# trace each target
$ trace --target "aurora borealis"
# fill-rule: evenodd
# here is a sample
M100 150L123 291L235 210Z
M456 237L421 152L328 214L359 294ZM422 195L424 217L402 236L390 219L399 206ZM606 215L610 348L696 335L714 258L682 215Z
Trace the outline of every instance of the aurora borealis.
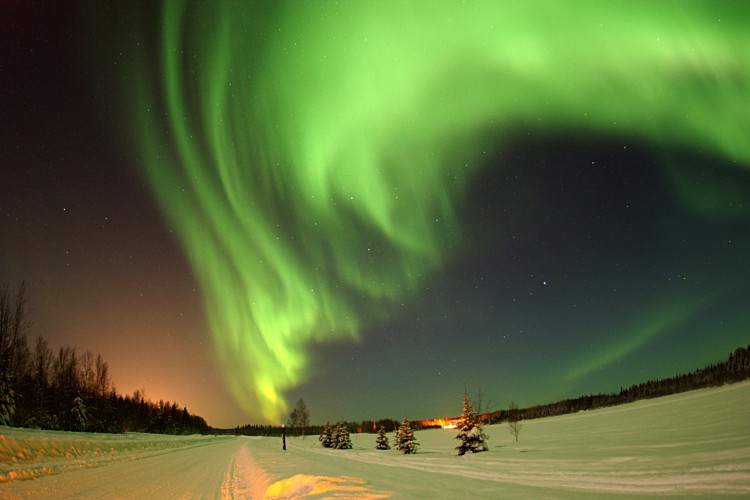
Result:
M304 396L316 420L410 415L417 419L450 414L463 385L489 387L494 402L532 404L586 392L602 391L699 367L748 342L750 151L750 37L746 29L750 8L737 2L302 2L169 2L108 10L83 2L62 33L85 87L59 91L79 96L111 138L101 157L115 157L120 166L102 177L143 178L149 187L129 180L113 207L128 207L128 192L150 193L163 214L144 224L173 244L156 261L173 262L185 254L194 278L176 297L196 287L203 298L182 335L195 340L210 332L214 365L248 420L283 421L289 400ZM31 297L46 267L23 258L24 241L52 245L31 226L12 223L42 209L16 195L3 205L3 241L10 241L0 268L14 279L27 279ZM75 145L62 140L60 169L99 171L107 161L81 166ZM19 153L18 179L45 166ZM3 141L35 144L30 135L4 134ZM167 305L140 305L155 315ZM132 332L134 338L147 339L159 332ZM135 238L134 247L150 246L149 238ZM90 311L92 323L107 310Z

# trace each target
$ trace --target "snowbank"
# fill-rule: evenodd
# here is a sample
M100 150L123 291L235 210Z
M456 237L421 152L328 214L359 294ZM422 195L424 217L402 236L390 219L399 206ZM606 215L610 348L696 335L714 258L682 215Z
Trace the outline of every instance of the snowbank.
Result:
M95 467L119 461L136 459L170 452L179 449L209 444L221 438L202 436L174 436L132 433L122 434L76 433L60 431L45 431L30 429L22 429L0 426L0 483L16 479L31 479L41 476L82 468Z

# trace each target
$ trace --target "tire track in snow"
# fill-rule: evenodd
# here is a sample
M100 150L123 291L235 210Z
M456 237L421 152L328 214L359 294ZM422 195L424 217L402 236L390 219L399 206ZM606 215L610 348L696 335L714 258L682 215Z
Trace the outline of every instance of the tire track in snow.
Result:
M247 499L245 498L260 499L264 497L266 491L273 481L273 480L253 459L248 449L249 443L245 442L241 447L234 455L228 469L225 473L221 489L221 498L224 500Z
M332 476L303 473L297 473L287 477L278 469L274 475L259 465L260 462L267 467L287 469L290 465L292 469L305 468L301 463L294 466L295 458L291 453L282 458L278 453L269 453L268 442L254 438L239 438L245 441L233 456L225 472L221 489L221 500L256 499L272 500L298 498L325 498L347 500L372 500L392 497L392 492L373 490L365 479L348 476Z

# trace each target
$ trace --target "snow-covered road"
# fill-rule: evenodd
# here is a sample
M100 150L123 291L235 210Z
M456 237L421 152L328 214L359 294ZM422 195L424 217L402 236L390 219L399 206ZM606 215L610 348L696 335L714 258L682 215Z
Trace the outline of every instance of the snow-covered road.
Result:
M0 496L12 498L178 498L188 496L213 498L220 492L234 457L242 447L243 441L230 439L194 447L183 448L145 457L132 456L128 459L93 467L85 465L75 470L66 470L61 473L42 476L34 480L21 481L16 480L0 489Z
M750 496L750 382L697 391L605 409L525 422L518 444L513 441L505 425L487 427L490 451L461 457L455 456L455 430L429 430L415 433L421 447L418 454L407 456L394 451L374 451L375 434L352 434L353 450L321 449L316 437L287 440L288 450L283 452L279 438L79 434L0 428L0 498L357 498L565 498L661 495Z
M4 432L0 437L1 476L0 498L92 498L220 498L224 499L269 498L292 498L300 495L313 496L324 495L337 498L387 498L391 493L369 491L365 480L358 478L313 474L298 474L294 471L326 470L330 475L332 463L348 457L341 455L320 459L308 448L315 438L290 443L290 451L283 452L279 438L233 437L204 438L137 435L115 436L57 433L1 428ZM336 473L346 468L336 467Z

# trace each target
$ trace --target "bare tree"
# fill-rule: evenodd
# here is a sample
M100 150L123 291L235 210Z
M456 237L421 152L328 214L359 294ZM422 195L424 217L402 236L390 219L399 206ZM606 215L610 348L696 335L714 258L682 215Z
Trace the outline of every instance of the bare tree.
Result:
M55 399L55 403L58 409L67 407L74 399L80 389L80 383L78 365L78 357L75 348L67 347L61 347L52 362L52 374L51 385Z
M87 395L93 395L95 390L96 381L94 367L94 356L92 350L86 350L83 354L79 356L78 363L79 377L81 389L82 392Z
M475 392L471 394L470 401L471 405L474 410L478 420L491 425L492 412L494 412L495 408L491 400L487 396L483 388L480 385Z
M16 410L16 385L21 377L26 371L30 359L26 337L26 332L28 325L26 318L26 311L25 286L21 283L14 301L7 286L4 290L0 290L0 424L7 425L11 423Z
M33 379L35 384L45 387L49 384L49 375L52 361L52 355L47 342L43 337L39 336L37 339L32 356Z
M300 398L297 403L293 411L291 413L287 425L293 433L297 436L302 436L304 440L306 430L309 425L309 414L304 400Z
M514 436L516 442L518 442L518 437L521 431L522 425L519 419L518 405L515 402L511 401L509 406L508 413L508 425L510 433Z
M14 300L7 285L4 290L0 290L0 366L2 370L1 375L9 378L26 367L18 364L28 358L28 350L26 340L26 332L29 326L26 317L26 311L27 301L25 297L25 286L22 282Z
M39 335L36 341L31 360L31 373L33 392L33 410L35 418L39 418L45 413L47 408L50 378L50 373L52 361L52 354L45 339Z
M111 382L107 362L103 360L102 356L99 354L96 359L95 366L95 393L97 396L104 397L110 392Z

